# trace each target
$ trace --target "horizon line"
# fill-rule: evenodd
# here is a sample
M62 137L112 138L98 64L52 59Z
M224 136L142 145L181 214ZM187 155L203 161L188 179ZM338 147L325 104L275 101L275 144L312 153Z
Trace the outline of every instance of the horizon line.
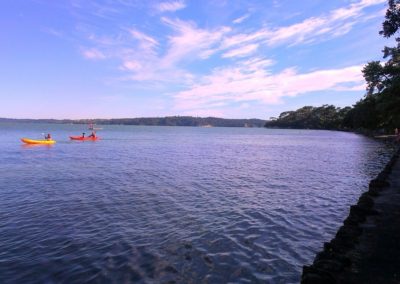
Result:
M206 117L199 116L177 115L174 115L170 116L160 116L138 117L132 117L110 118L59 118L18 118L0 117L0 120L54 120L58 121L67 120L75 121L84 120L110 120L129 119L152 118L162 118L181 117L202 118L213 118L229 120L261 120L266 121L269 119L253 118L229 118L210 116L204 116Z

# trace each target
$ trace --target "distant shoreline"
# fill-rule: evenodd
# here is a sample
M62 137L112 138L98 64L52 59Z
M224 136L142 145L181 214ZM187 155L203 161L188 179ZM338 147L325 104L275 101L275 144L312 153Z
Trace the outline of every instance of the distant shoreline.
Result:
M205 117L179 116L169 116L167 117L152 117L130 118L106 119L24 119L0 118L0 122L13 122L36 123L70 124L120 125L132 125L155 126L182 126L205 127L264 127L266 120L252 118L254 119L231 119L212 117Z

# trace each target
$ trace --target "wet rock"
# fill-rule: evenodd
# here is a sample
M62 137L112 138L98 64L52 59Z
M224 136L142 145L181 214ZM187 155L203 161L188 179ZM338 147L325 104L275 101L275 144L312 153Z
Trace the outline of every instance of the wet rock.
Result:
M324 245L324 252L327 252L334 253L334 250L330 243L331 242L325 242Z
M363 221L363 219L358 217L359 216L353 215L349 215L345 220L343 223L344 223L344 225L356 226L357 225Z
M354 205L350 207L350 215L356 216L364 220L365 220L366 216L373 215L377 215L378 213L377 211L371 208L370 209L362 207L358 205Z
M385 180L379 179L373 179L369 184L369 188L383 188L391 185L390 184L390 183Z
M302 284L332 284L337 283L335 276L331 273L327 271L320 269L318 269L313 266L304 266L303 269L303 273L301 281Z
M338 231L336 235L336 237L345 238L352 238L352 239L356 238L361 234L362 230L357 226L342 226Z
M392 170L393 165L389 164L387 164L384 169L384 173L385 171L388 175L389 174L393 171Z
M303 276L301 282L303 284L319 284L328 283L325 277L322 276L318 274L317 274L310 273ZM335 283L337 282L333 282L331 283Z
M377 180L379 180L385 182L388 177L388 173L385 171L383 171L379 173L376 179Z
M380 194L381 189L379 188L370 187L367 193L371 196L374 197L379 196Z
M321 260L314 262L314 265L321 269L328 271L334 272L338 272L342 271L345 267L342 262L332 259L323 259L325 260Z
M322 252L318 253L315 259L315 262L317 262L321 260L334 260L339 262L344 266L342 267L347 267L351 265L351 261L348 257L337 253L332 250L328 249L324 249ZM328 245L330 244L328 243L327 243ZM326 245L325 248L327 247Z
M367 193L363 193L359 199L357 205L363 208L369 209L373 207L374 202L370 195Z
M355 244L354 240L349 238L336 238L331 241L331 244L335 251L342 253L344 253L353 248L354 248Z

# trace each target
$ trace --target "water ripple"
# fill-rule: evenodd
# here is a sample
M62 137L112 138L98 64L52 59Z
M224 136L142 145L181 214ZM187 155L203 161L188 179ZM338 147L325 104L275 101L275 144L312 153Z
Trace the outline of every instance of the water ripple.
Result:
M32 125L7 127L0 135L0 221L0 273L3 283L224 283L298 283L302 265L309 263L325 241L331 238L370 178L376 174L389 157L391 150L386 146L355 134L324 131L292 131L257 129L225 129L126 127L106 127L102 134L106 138L98 143L73 143L62 141L53 147L26 148L15 144L19 137L33 135ZM54 137L65 137L79 126L62 125L52 131Z

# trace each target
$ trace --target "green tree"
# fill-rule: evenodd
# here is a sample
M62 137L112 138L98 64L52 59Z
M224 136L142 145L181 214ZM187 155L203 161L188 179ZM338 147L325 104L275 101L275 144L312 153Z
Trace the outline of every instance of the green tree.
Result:
M383 23L383 29L379 33L385 37L388 38L395 34L398 30L400 26L400 1L398 0L389 0L388 3L388 8L386 12L385 19L386 19Z
M346 123L352 121L354 127L361 126L369 128L376 127L381 128L385 128L389 130L395 127L399 127L400 119L399 115L400 109L400 38L396 36L395 41L396 45L393 47L384 47L383 52L383 57L386 61L385 62L375 61L369 62L363 69L363 74L367 84L367 93L366 98L355 105L353 111L348 115L352 115L352 119L347 118ZM385 19L382 25L382 29L379 33L385 38L389 38L397 34L400 26L400 0L388 0L388 8L386 12ZM366 115L362 114L363 111L369 111ZM360 118L366 119L361 123ZM371 119L376 119L375 123Z
M289 111L281 113L279 117L276 119L266 122L265 127L293 128L296 129L343 129L344 127L342 123L345 117L351 108L347 107L342 109L331 105L325 105L318 107L306 106L296 110L297 111Z

